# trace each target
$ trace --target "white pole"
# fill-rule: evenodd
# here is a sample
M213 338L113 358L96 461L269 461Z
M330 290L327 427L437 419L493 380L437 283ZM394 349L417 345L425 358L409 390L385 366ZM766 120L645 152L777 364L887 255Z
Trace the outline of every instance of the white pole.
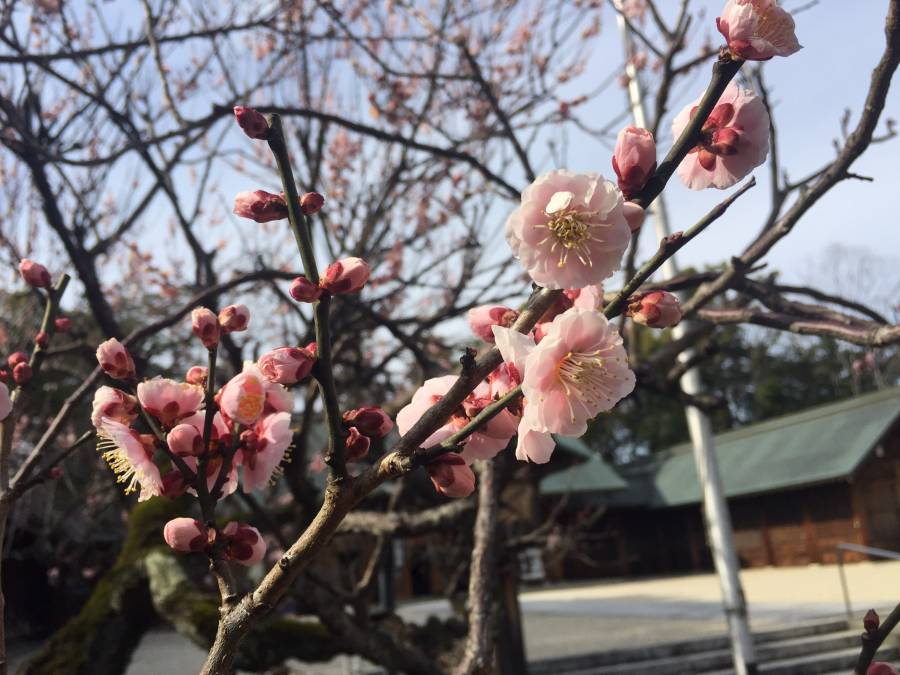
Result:
M715 568L719 580L732 647L734 665L737 675L754 675L757 671L755 649L749 626L746 603L741 584L730 516L725 498L709 418L696 406L686 405L685 410L702 497L705 526ZM622 37L625 54L629 101L635 125L643 128L647 127L638 71L630 61L632 48L630 32L622 14L622 0L615 0L618 27ZM663 194L654 201L648 215L652 218L657 238L662 239L670 234L668 215ZM684 373L680 379L680 386L687 395L701 394L702 388L698 369L692 368ZM677 275L679 270L673 255L660 267L667 279ZM673 328L673 338L678 339L687 332L687 325L683 322ZM678 356L683 363L693 357L694 349L686 349Z

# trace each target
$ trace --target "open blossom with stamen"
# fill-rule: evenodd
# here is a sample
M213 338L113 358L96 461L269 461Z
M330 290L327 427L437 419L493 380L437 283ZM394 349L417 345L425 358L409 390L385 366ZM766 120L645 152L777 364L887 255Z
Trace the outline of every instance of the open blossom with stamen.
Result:
M137 397L145 411L157 419L164 428L170 428L184 418L189 416L196 412L203 401L204 394L202 388L186 383L180 383L170 379L154 378L154 379L139 383L137 387Z
M116 338L112 338L98 345L96 353L97 360L103 370L112 378L125 380L133 378L135 374L135 366L132 357L126 348Z
M789 56L802 48L796 37L794 20L788 12L778 6L777 0L729 0L716 20L717 29L726 39L729 49L735 57L748 60L768 60L775 56Z
M159 470L153 460L152 441L146 442L136 431L113 419L103 418L98 429L98 450L102 451L102 456L117 476L117 482L126 483L125 494L133 492L140 486L139 501L145 501L151 497L161 495L163 488Z
M223 529L222 533L228 542L225 551L226 557L244 566L251 566L261 561L265 555L267 546L264 540L256 528L242 523L230 522Z
M764 104L751 90L743 88L731 82L701 129L700 141L687 155L677 169L677 173L688 188L696 190L714 187L721 189L731 187L765 161L769 145L769 119ZM672 125L673 136L678 138L695 114L700 99L683 109L674 119Z
M164 527L163 535L167 544L174 550L182 552L197 552L203 550L209 542L206 527L198 520L185 517L169 520Z
M103 418L112 419L129 426L137 416L137 400L132 396L121 390L107 386L101 386L95 393L92 405L91 421L94 427L99 429Z
M256 365L247 365L243 371L228 382L223 388L220 394L219 403L221 411L231 419L238 423L245 425L253 425L263 413L266 402L266 379Z
M536 283L553 289L581 287L602 282L618 268L632 234L624 218L622 194L613 183L596 174L577 174L562 169L539 176L522 194L522 203L509 217L506 224L506 238L513 252Z
M269 483L282 461L293 438L293 433L290 427L290 413L281 412L262 417L253 428L242 433L238 461L242 468L242 486L245 491L261 490Z
M541 342L536 347L532 338L512 330L499 327L494 328L496 343L507 363L511 363L523 376L524 410L520 426L516 457L541 463L548 461L553 448L550 432L573 437L583 436L587 428L587 422L601 412L607 411L634 389L635 378L627 363L627 356L620 337L603 314L595 310L572 307L554 319Z

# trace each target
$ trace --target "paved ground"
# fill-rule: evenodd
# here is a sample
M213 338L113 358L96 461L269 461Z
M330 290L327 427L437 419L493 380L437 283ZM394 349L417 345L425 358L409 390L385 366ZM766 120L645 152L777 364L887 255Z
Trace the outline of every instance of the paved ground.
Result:
M572 585L526 591L521 597L529 659L568 655L645 642L661 642L724 633L717 578L709 574L632 581L614 581ZM754 628L762 629L844 612L844 606L837 567L815 565L801 568L767 568L744 571L742 577ZM156 631L149 634L139 648L127 675L185 674L198 672L204 653L172 632ZM845 566L853 609L860 612L871 606L880 608L900 599L900 561L876 563L859 563ZM407 620L421 621L430 615L450 613L445 601L435 600L405 604L400 611ZM329 664L299 667L294 672L310 675L347 675L358 671L354 659L340 658Z

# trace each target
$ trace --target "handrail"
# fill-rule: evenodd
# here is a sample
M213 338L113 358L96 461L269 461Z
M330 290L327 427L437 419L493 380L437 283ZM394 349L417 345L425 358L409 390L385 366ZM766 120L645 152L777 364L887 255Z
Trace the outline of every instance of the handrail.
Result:
M836 550L837 564L840 577L846 613L849 621L853 621L852 607L850 599L848 586L844 569L844 551L848 551L862 553L871 556L879 557L887 559L900 560L900 552L874 547L872 547L851 543L842 542L837 545Z

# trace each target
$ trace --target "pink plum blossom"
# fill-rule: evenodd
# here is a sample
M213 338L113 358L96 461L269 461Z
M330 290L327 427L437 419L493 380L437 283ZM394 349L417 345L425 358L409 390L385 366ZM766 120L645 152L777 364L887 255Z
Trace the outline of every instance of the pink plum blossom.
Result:
M494 338L490 326L497 325L508 327L514 323L518 316L518 312L508 307L500 305L483 305L469 310L467 314L468 323L474 335L485 342L494 343Z
M262 417L254 426L252 433L243 432L239 461L242 468L242 486L245 491L261 490L269 483L282 461L293 438L293 433L290 427L290 413L280 412Z
M521 204L509 217L506 224L506 237L514 256L518 258L534 282L551 289L581 287L602 282L619 267L623 254L631 239L631 233L624 217L622 194L613 183L596 174L578 174L563 170L556 170L538 177L522 194Z
M103 370L112 378L125 380L132 379L135 375L135 366L132 357L126 348L116 338L112 338L98 345L96 353L97 360Z
M5 383L0 383L0 421L1 421L7 418L11 412L12 408L11 400L8 388Z
M29 285L36 288L45 288L49 289L52 285L52 279L46 267L29 259L25 258L20 261L19 266L19 271L22 278Z
M633 233L640 229L646 217L646 211L640 205L627 201L623 205L623 213L627 223L632 233Z
M473 493L475 485L475 478L474 474L467 464L463 457L455 453L447 453L436 458L425 467L429 474L436 490L448 498L465 498Z
M700 142L691 150L678 167L677 173L688 188L696 190L714 187L721 189L730 187L746 176L756 167L763 163L768 153L769 141L769 119L764 104L752 91L730 82L702 128ZM683 109L672 123L673 136L678 138L696 112L699 99Z
M618 180L618 185L626 199L631 197L641 190L656 169L656 145L652 134L645 129L633 126L624 127L619 133L612 160L612 165Z
M320 280L320 286L325 290L333 294L348 294L357 292L363 288L370 275L370 268L365 261L357 257L350 257L331 263Z
M161 495L163 488L159 470L153 460L152 440L147 442L133 429L113 419L103 418L98 429L99 442L97 448L102 451L102 456L116 475L118 483L126 483L125 494L133 492L140 486L139 501L145 501L151 497Z
M305 348L282 347L271 351L263 355L258 362L258 366L263 375L270 381L286 385L295 384L309 376L316 359L316 343L312 343Z
M800 50L801 46L796 37L794 20L789 13L778 6L777 0L729 0L715 22L719 31L725 38L731 52L736 58L748 60L768 60L775 56L786 57Z
M210 309L203 307L198 307L192 310L191 316L192 330L193 334L199 338L202 343L207 349L211 349L217 346L220 338L220 328L217 315Z
M103 418L111 419L129 426L137 416L137 400L132 396L121 390L107 386L101 386L95 393L92 405L91 421L94 427L99 429Z
M261 561L265 555L267 546L264 540L256 528L242 523L230 522L225 527L222 532L228 541L226 548L226 556L240 564L249 567Z
M202 403L204 394L202 388L186 383L181 383L170 379L154 378L154 379L139 383L137 387L137 397L145 411L157 419L164 428L171 428L179 421L195 413Z
M208 376L208 368L204 366L191 366L186 373L185 381L191 384L203 387L206 383Z
M203 452L203 439L201 431L195 425L182 423L177 425L171 429L167 435L166 440L169 449L175 454L182 457L189 456L200 456Z
M633 296L630 300L625 316L629 316L637 323L654 328L665 328L673 326L680 322L682 314L678 299L671 293L663 291L654 291Z
M265 385L265 397L264 414L270 414L274 412L291 412L293 408L293 396L289 390L281 384L266 380Z
M230 380L220 392L219 405L222 412L235 422L245 425L253 425L263 413L266 402L266 379L258 367L252 364L246 366L242 372Z
M250 318L250 310L244 305L229 305L220 311L218 317L218 322L221 329L222 333L240 332L246 330L249 324Z
M185 517L180 517L168 521L164 527L163 535L166 542L172 549L181 552L197 552L203 550L209 542L206 527L198 520Z

